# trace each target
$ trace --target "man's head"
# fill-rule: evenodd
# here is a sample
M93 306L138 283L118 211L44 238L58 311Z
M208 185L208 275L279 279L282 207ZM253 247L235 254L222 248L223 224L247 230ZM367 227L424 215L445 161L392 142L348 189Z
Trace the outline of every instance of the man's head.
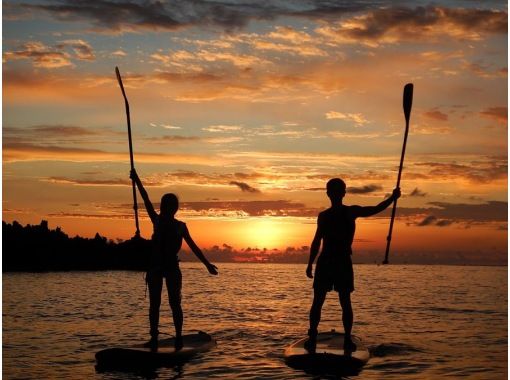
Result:
M346 185L344 181L342 179L338 178L333 178L328 181L327 184L326 188L328 197L332 200L335 199L341 199L345 196L346 192Z
M176 195L172 193L167 193L162 196L160 206L161 215L168 216L174 216L177 211L179 207L179 203L178 199Z

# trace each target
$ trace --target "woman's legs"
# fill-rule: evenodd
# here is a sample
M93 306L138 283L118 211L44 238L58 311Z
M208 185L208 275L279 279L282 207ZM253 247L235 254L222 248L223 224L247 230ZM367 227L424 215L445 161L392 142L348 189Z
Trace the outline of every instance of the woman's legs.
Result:
M152 273L147 273L147 283L149 290L149 299L150 303L149 310L149 314L150 330L151 340L156 341L159 333L158 329L159 321L159 315L161 300L161 295L163 279L161 275Z
M182 276L179 268L166 277L166 283L170 306L172 313L176 334L176 348L178 349L182 348L182 340L183 316L183 312L181 304L181 298Z

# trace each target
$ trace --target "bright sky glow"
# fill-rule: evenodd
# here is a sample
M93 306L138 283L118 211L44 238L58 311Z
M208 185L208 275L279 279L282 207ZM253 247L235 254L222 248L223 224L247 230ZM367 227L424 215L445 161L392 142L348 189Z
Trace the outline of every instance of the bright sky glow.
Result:
M414 82L415 89L410 132L394 239L395 256L402 255L409 261L427 255L457 262L462 254L466 262L507 263L507 2L441 1L437 2L353 1L344 2L306 1L248 2L240 1L126 1L3 1L3 221L37 224L43 218L71 235L93 236L97 232L110 238L129 238L134 234L125 112L113 68L120 67L130 104L136 167L155 204L166 191L178 194L182 203L178 218L187 222L196 241L204 247L227 245L242 250L249 247L284 250L310 245L317 213L329 205L323 189L328 178L341 176L349 187L345 204L373 205L381 201L394 187L403 137L402 89L405 83ZM383 256L388 223L387 216L359 221L356 249L359 255ZM152 229L142 212L142 236L149 237Z

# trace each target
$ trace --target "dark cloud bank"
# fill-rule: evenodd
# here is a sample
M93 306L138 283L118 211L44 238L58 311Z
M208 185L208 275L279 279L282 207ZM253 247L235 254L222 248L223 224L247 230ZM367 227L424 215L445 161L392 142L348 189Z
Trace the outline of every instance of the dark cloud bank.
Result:
M10 19L28 12L46 12L59 21L87 21L99 30L116 32L143 30L165 30L170 31L192 26L217 26L226 30L231 30L245 27L251 20L273 20L280 17L294 17L335 21L346 15L368 12L360 26L348 31L349 37L364 39L377 39L384 35L388 30L407 31L431 28L445 24L468 31L476 31L480 33L507 33L507 12L499 10L470 8L449 8L430 5L426 6L408 7L404 1L330 1L324 0L264 1L253 2L180 0L168 1L120 1L54 0L45 2L25 3L18 5L11 3L4 4L4 11Z

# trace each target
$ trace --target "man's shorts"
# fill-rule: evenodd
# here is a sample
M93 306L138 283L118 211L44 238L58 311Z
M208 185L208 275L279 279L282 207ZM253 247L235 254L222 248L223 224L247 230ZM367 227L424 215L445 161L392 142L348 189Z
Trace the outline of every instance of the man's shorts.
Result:
M336 252L335 256L331 255L325 255L322 252L317 262L314 277L313 288L316 290L323 290L327 292L334 290L340 293L350 292L348 293L354 292L354 279L351 255L348 253L340 255Z

